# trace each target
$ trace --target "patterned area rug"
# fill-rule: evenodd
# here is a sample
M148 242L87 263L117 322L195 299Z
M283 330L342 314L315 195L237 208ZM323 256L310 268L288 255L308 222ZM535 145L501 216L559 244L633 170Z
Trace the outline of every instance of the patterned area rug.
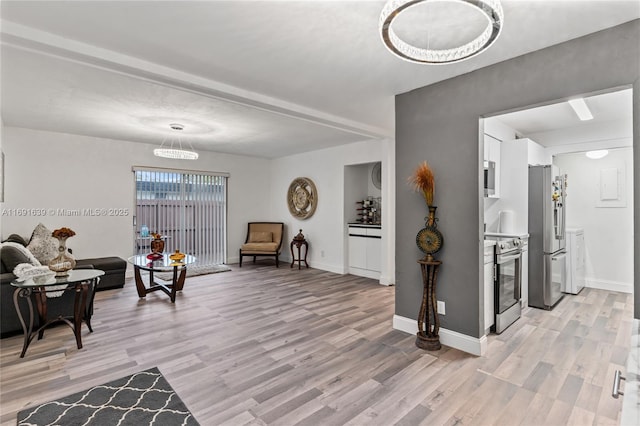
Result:
M189 277L208 274L223 272L232 270L231 268L225 265L194 265L188 265L187 270L186 276ZM166 281L172 281L173 273L154 273L154 277L156 277Z
M60 425L68 426L85 425L101 426L108 425L155 425L159 426L180 425L199 425L195 419L157 368L153 368L66 397L18 412L18 426L29 426Z

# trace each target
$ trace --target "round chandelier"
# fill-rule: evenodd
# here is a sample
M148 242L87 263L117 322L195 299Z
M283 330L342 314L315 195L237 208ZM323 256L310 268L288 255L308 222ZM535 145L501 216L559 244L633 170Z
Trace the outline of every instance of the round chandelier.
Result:
M444 64L458 62L472 57L484 51L494 43L502 29L504 15L500 0L389 0L384 6L380 16L379 28L383 42L390 51L402 59L410 62L428 64ZM487 24L485 28L476 38L460 46L444 49L429 49L415 46L401 39L392 28L392 23L403 12L419 4L437 3L446 2L464 4L472 7L479 12L486 18Z
M186 150L182 148L182 143L179 137L177 138L178 148L174 148L174 143L175 141L172 137L169 148L165 148L166 137L163 141L160 148L154 149L154 155L160 157L172 159L179 159L194 160L198 159L199 155L197 152L193 151L193 148L190 143L191 150ZM175 123L168 125L171 129L178 132L184 130L184 125Z

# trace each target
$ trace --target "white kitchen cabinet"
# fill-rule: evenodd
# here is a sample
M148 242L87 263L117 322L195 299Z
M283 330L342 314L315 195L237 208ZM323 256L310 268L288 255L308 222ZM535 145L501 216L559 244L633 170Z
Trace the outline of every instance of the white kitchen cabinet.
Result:
M495 320L494 301L494 245L488 245L487 241L484 248L484 325L485 333L489 334L490 327L493 326Z
M484 137L484 161L493 161L495 164L495 193L487 196L490 198L500 198L501 168L501 141L489 135L485 134Z
M566 248L567 252L566 279L565 287L561 290L565 293L577 294L585 287L585 257L584 234L584 229L580 228L568 228L566 231Z
M367 258L366 265L366 269L375 271L379 273L381 270L381 251L382 247L381 240L381 228L368 228L367 231L367 236L368 236L366 244L366 252Z
M521 281L521 307L524 308L528 306L528 280L529 272L528 274L529 265L528 256L529 258L528 247L528 237L520 237L522 241L523 245L521 246L522 256L521 266L522 270Z
M350 225L348 229L349 233L349 273L354 275L363 276L376 279L380 279L381 263L381 252L382 248L381 239L381 228L376 226Z
M367 265L366 244L366 239L359 236L352 236L350 227L349 246L349 267L364 269L366 269Z

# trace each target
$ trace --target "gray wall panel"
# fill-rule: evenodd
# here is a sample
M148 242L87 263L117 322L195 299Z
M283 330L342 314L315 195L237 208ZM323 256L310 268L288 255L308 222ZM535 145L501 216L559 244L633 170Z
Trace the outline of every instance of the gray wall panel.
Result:
M481 172L481 155L479 145L479 117L547 103L577 95L634 85L634 165L640 161L639 111L640 107L640 19L628 23L525 55L448 80L396 96L396 315L416 319L422 292L422 284L417 260L422 256L415 243L415 235L423 225L427 210L422 197L407 184L407 179L421 161L427 160L433 169L436 177L435 203L438 207L439 227L444 237L444 247L435 257L443 261L437 285L438 299L446 301L446 316L441 316L441 327L478 338L483 334L481 322L482 312L480 305L483 277ZM635 264L635 316L640 317L640 264ZM636 200L640 200L640 173L636 172L634 178ZM635 227L640 223L640 201L634 204ZM640 254L640 246L636 232L635 243L636 259ZM429 71L429 66L422 66L425 73Z

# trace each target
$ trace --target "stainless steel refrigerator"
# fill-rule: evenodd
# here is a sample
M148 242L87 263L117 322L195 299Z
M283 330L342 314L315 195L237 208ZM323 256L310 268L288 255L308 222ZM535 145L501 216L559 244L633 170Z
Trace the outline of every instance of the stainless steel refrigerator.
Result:
M546 309L551 309L564 296L561 290L565 287L566 273L566 241L565 236L566 176L560 174L559 169L554 165L537 166L529 166L528 226L529 230L529 267L528 284L529 306Z

